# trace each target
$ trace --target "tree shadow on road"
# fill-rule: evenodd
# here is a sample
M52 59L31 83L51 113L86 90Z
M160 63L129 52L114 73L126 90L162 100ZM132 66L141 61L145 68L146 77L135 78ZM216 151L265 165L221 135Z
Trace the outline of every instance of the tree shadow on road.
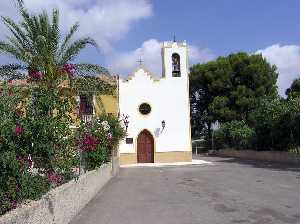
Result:
M270 169L278 171L283 171L300 172L300 165L284 163L274 162L265 161L261 161L246 159L229 157L221 156L216 156L212 157L208 156L203 156L200 158L205 159L209 160L207 161L222 163L237 163L242 165L246 165L250 166L254 168L259 168Z

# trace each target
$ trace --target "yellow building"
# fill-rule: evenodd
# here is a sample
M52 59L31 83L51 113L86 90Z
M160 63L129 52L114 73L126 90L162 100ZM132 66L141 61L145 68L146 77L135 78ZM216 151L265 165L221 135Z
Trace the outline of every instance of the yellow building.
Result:
M97 76L95 77L91 77L77 78L73 80L73 84L77 95L76 98L77 105L73 111L70 115L75 122L78 118L78 116L85 121L89 121L94 117L100 116L102 114L110 114L118 117L118 84L117 77L111 76ZM13 80L8 83L8 85L17 86L25 88L32 84L24 80ZM70 88L69 89L70 83L67 79L59 85L62 91L66 91L67 95L74 96L74 93L68 95ZM4 83L2 82L0 86Z
M100 77L94 77L89 80L96 83L90 88L87 84L86 88L83 88L83 91L79 91L79 95L77 96L78 112L77 112L84 121L88 121L94 116L99 116L102 114L110 114L118 117L119 108L118 107L118 86L117 77L98 76ZM98 87L105 86L110 87L109 91L97 90L97 82L99 82Z

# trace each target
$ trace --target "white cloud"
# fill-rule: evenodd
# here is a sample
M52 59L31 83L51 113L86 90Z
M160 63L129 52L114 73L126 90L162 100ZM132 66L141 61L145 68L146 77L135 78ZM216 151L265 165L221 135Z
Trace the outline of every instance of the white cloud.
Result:
M90 36L94 38L105 52L109 52L112 48L112 44L120 39L129 31L132 24L133 23L141 19L146 18L152 15L152 6L148 0L24 0L25 6L33 12L41 11L42 8L50 11L54 8L60 9L60 15L62 30L65 33L76 21L80 22L80 36ZM16 8L12 0L0 0L0 14L15 18L17 17ZM0 33L3 33L4 27L0 25Z
M154 39L151 39L144 42L141 47L129 52L117 53L117 52L110 56L108 64L113 73L117 73L119 74L126 75L132 72L138 65L138 61L141 57L144 62L143 63L147 69L148 69L154 74L160 74L161 68L162 67L161 62L161 43Z
M162 66L161 51L162 43L156 39L149 39L143 43L140 47L132 51L120 53L115 53L108 59L109 61L108 63L110 68L113 73L119 73L117 74L127 75L133 72L136 67L137 69L138 63L138 59L142 58L144 66L152 73L157 76L160 76L162 72ZM200 49L193 45L189 45L189 56L190 64L202 62L206 62L215 58L215 56L210 50L206 49Z
M269 62L269 63L274 64L277 66L279 72L279 76L277 84L279 88L278 89L281 96L285 96L285 92L287 88L289 88L293 80L300 77L300 46L294 45L281 45L277 44L268 47L264 49L259 50L255 53L259 53L263 55Z
M198 63L203 63L216 59L216 55L209 49L205 48L204 49L200 49L199 47L193 45L189 45L189 59L191 64Z
M151 39L144 42L140 48L129 52L114 52L113 44L125 36L129 31L133 23L152 16L152 5L150 0L24 0L25 6L33 12L41 12L42 9L46 9L50 13L54 7L60 9L60 21L62 33L67 32L71 25L78 21L80 24L79 36L91 36L97 41L107 60L113 72L124 74L132 72L137 65L137 60L142 57L148 69L155 74L161 74L161 42L155 39ZM207 49L200 49L195 46L189 46L190 50L190 59L191 63L200 62L205 62L216 57ZM13 4L13 0L0 0L0 15L8 16L14 19L18 19L18 16L16 4ZM0 40L8 33L4 26L0 22Z

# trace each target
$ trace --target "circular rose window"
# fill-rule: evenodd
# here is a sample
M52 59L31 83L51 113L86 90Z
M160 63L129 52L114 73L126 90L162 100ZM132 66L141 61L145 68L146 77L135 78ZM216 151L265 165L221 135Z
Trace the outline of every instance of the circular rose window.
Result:
M150 113L151 111L151 107L148 103L144 103L140 105L139 108L139 112L144 115L146 115Z

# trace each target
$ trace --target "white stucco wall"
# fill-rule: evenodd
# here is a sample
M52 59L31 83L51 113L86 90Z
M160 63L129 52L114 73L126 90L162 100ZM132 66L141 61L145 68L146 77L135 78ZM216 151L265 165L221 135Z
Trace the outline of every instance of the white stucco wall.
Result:
M120 153L132 153L136 152L137 137L142 130L146 129L152 133L155 143L155 152L186 151L191 151L190 120L189 94L188 79L187 48L185 44L169 43L165 43L162 49L163 63L164 66L162 78L158 79L153 78L149 72L140 67L128 80L120 80L119 87L119 101L120 115L124 114L129 116L128 138L133 138L133 144L126 144L124 140L120 145ZM172 53L178 53L181 58L181 77L172 77ZM143 103L147 103L151 105L151 113L147 115L142 115L137 108ZM163 131L161 123L164 119L167 125Z

